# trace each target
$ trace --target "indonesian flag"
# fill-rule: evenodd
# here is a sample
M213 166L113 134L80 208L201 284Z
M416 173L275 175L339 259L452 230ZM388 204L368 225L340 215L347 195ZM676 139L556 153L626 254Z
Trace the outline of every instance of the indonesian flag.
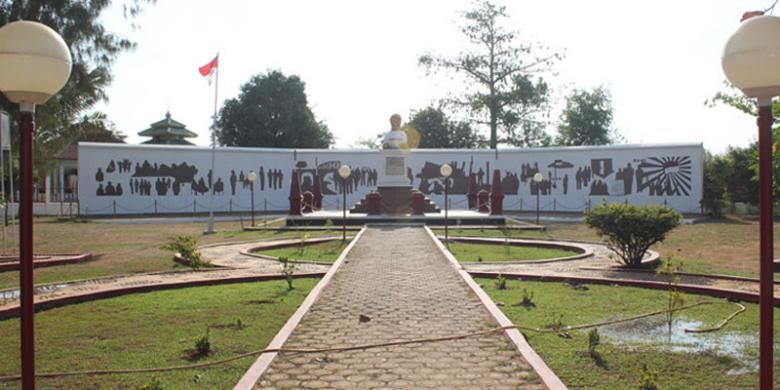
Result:
M198 68L200 74L205 77L209 77L209 84L213 75L217 70L218 66L218 62L219 54L215 58L206 64Z

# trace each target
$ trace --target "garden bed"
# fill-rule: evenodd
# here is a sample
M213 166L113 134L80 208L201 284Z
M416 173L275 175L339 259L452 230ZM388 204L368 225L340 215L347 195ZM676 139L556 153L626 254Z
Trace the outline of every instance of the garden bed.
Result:
M37 349L45 352L37 355L37 371L42 372L163 367L215 361L265 347L301 303L311 288L317 283L317 279L299 279L294 282L295 289L288 290L285 280L192 288L132 295L57 308L36 315ZM136 374L64 377L38 380L42 388L139 388L157 378L165 388L231 388L254 361L253 356L223 364L205 368L145 374ZM0 321L0 363L0 375L19 374L19 323L16 319ZM196 339L205 334L208 327L213 352L201 358L193 354ZM18 381L0 382L0 388L18 386Z
M553 333L545 333L523 330L528 341L550 367L570 388L587 389L615 389L638 388L643 364L658 373L658 388L713 389L730 389L753 388L757 386L757 353L758 307L754 304L745 304L747 310L733 319L720 331L699 334L687 333L683 330L714 326L738 309L734 304L724 300L701 295L683 294L686 304L708 301L716 302L681 311L675 318L671 339L667 336L665 315L649 317L641 320L600 327L601 343L597 348L598 360L588 353L588 329L567 331L565 338ZM552 324L575 325L618 319L665 309L669 292L639 288L506 280L507 289L499 290L494 279L476 279L512 322L523 327L543 328ZM519 305L524 294L531 296L532 305Z

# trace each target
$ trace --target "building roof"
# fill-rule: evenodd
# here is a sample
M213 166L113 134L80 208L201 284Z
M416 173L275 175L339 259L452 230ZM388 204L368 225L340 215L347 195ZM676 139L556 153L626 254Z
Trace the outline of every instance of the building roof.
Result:
M151 124L149 128L138 133L140 136L153 137L153 139L143 143L159 143L154 141L165 141L169 139L174 138L184 141L184 144L191 144L183 140L182 138L188 138L197 137L197 134L187 129L185 125L171 118L170 112L167 112L164 119ZM166 144L171 142L162 142Z
M194 145L194 144L180 137L174 137L156 136L151 139L141 143L144 144L156 144L177 145Z

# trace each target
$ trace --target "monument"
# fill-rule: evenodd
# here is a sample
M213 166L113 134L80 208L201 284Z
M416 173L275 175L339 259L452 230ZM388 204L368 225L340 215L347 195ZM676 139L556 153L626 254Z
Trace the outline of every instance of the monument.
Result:
M380 214L408 214L412 212L412 196L414 192L408 172L410 169L407 163L409 153L407 133L401 127L401 115L393 114L390 118L391 129L384 136L381 153L381 166L376 191L380 196ZM425 212L440 212L439 208L423 195L424 200L422 207ZM368 203L365 198L353 208L350 212L368 212Z

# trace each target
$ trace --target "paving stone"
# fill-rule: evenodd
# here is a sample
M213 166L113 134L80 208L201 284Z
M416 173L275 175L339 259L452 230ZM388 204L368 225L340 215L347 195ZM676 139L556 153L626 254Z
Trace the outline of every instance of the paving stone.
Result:
M284 347L291 348L331 348L448 336L489 330L497 325L455 270L439 252L434 243L422 228L416 227L368 228L291 336ZM327 359L321 354L278 354L258 383L257 388L288 387L294 380L298 388L506 388L521 389L542 388L535 374L505 335L495 333L478 338L382 347L363 350L327 353ZM367 322L359 321L361 315L371 317Z

